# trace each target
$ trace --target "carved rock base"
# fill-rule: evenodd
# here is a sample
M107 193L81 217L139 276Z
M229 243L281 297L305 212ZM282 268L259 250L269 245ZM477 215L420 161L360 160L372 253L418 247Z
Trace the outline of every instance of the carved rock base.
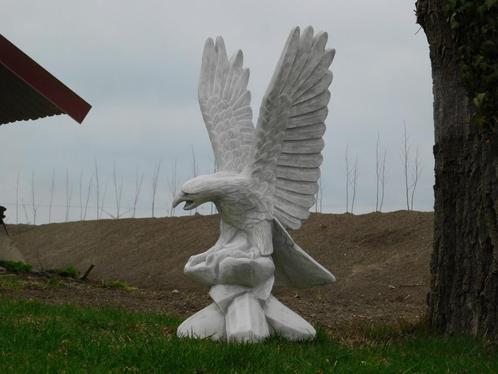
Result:
M229 304L221 307L215 302L190 317L179 326L177 333L178 337L205 338L210 338L214 340L221 340L241 342L259 342L272 335L278 335L290 340L309 340L315 337L316 331L307 321L279 301L271 295L264 301L259 300L252 292L244 292L234 297Z

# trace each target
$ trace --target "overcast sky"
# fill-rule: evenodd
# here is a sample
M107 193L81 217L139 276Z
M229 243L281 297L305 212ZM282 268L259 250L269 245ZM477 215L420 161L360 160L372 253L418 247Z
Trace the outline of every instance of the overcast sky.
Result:
M162 160L155 216L168 215L171 199L168 187L175 159L178 166L178 181L180 185L192 176L192 148L195 152L200 174L212 171L213 155L197 102L197 88L203 43L207 37L223 36L230 55L240 48L244 53L244 65L251 69L250 87L254 114L258 113L260 102L291 27L312 25L316 31L326 31L329 36L328 47L338 50L332 66L334 80L332 84L322 169L323 193L323 211L341 213L346 210L344 154L348 145L351 160L358 159L356 214L375 210L375 151L377 136L387 153L384 211L406 209L401 153L404 121L406 121L412 160L418 147L422 172L413 202L415 210L433 210L433 132L431 75L426 37L415 21L414 0L290 1L162 1L88 0L83 2L2 0L0 31L3 35L94 106L81 127L66 115L0 126L0 203L8 207L8 222L33 222L32 197L32 177L34 181L37 223L47 222L52 173L56 173L52 221L65 221L68 196L70 200L69 220L80 220L80 178L83 182L82 200L85 206L88 184L98 163L101 197L106 191L103 218L116 214L112 166L115 161L119 185L123 185L121 211L130 216L137 172L144 175L143 187L137 206L137 216L151 216L152 169ZM92 184L86 219L94 219L96 214L95 184ZM19 208L16 218L16 181L20 175ZM66 194L66 171L68 172L70 193Z

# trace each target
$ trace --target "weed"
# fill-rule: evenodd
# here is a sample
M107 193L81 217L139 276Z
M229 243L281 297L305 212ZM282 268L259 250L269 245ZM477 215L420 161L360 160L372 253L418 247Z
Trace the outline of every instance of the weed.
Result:
M22 289L24 285L24 282L20 279L15 276L8 276L2 275L4 276L0 276L0 291L16 291Z
M56 274L63 277L77 278L78 277L80 273L75 267L71 266L68 267L63 269L55 269L49 270L46 272Z
M102 279L101 284L103 288L116 289L121 289L125 290L130 291L136 290L138 288L130 286L126 281L120 280L103 280Z
M27 273L31 272L32 268L32 266L28 264L18 261L0 261L0 266L4 268L9 271L14 272L23 273Z

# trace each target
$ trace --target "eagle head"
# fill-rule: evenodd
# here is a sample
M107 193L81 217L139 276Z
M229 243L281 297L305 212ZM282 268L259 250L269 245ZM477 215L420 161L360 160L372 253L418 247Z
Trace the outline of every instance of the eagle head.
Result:
M191 210L209 201L216 202L220 199L228 192L226 188L237 183L237 178L232 175L226 175L219 173L210 175L203 175L193 178L185 183L181 188L181 191L176 195L172 204L174 208L182 202L186 202L183 208L185 210Z

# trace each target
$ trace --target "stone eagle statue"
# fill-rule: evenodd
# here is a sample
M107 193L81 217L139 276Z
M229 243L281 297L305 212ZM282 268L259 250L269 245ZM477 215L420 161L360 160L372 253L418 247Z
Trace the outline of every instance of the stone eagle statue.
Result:
M207 202L214 202L221 217L219 240L205 252L191 257L185 267L185 273L210 288L210 296L214 302L182 323L178 329L178 336L254 342L275 334L294 340L310 339L316 335L311 325L272 296L271 292L273 285L289 287L309 287L335 282L334 276L298 246L285 229L298 229L309 215L309 210L315 202L322 159L323 137L330 93L328 89L332 81L332 74L329 69L336 50L326 49L327 33L314 33L310 26L302 31L297 27L291 31L261 105L257 126L253 126L250 103L251 95L247 88L250 70L243 67L243 56L240 50L229 60L222 37L206 40L203 54L198 94L201 110L215 155L216 173L196 177L185 183L173 203L173 207L185 201L184 209L189 210Z

